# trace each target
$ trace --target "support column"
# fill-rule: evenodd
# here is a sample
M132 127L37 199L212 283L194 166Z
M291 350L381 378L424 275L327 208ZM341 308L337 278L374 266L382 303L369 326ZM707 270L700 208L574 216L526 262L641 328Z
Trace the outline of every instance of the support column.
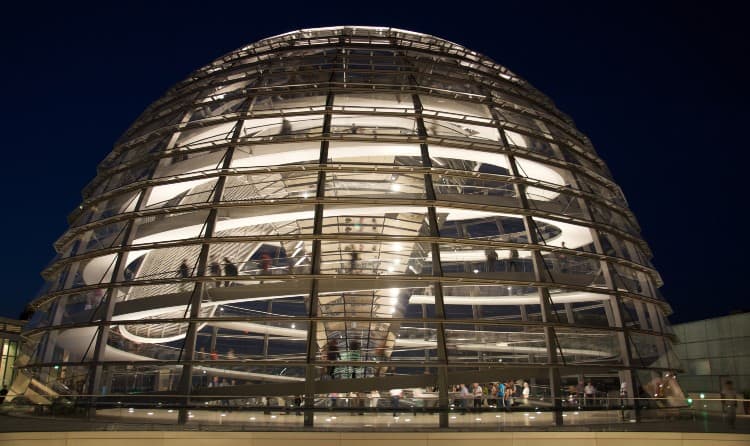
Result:
M449 359L448 358L444 325L446 318L442 285L440 279L443 275L438 242L431 242L432 274L435 279L432 283L435 301L435 316L437 320L437 350L439 361L441 365L437 370L438 394L439 425L442 429L449 427L449 404L447 372ZM437 215L435 207L436 195L431 174L427 173L424 176L425 192L428 205L428 221L431 238L440 238ZM421 140L426 141L427 133L422 116L423 108L418 94L412 94L416 115L416 121L419 135ZM424 142L420 144L422 166L431 170L432 164L429 154L428 144ZM411 79L416 85L416 80Z
M320 273L321 263L321 240L324 206L322 202L325 198L326 174L325 170L319 170L316 188L316 203L314 211L313 233L314 237L312 245L311 273L313 276L309 299L308 318L309 322L308 328L305 377L305 407L303 412L304 416L303 422L305 427L312 427L314 423L315 383L317 377L317 372L315 366L316 358L318 351L317 344L318 316L318 299L320 283L317 277ZM327 165L331 122L331 115L333 107L334 94L329 91L326 100L325 114L323 124L323 138L320 149L319 164L320 168Z
M200 281L195 283L189 302L190 314L189 324L180 357L182 364L182 372L178 387L178 392L183 402L179 410L178 419L178 424L185 424L188 420L188 409L191 403L190 398L192 387L192 374L194 366L193 362L195 358L195 348L198 332L198 323L194 320L200 317L201 304L207 287L206 282ZM251 102L248 98L241 107L240 118L236 123L231 139L231 144L227 149L222 160L221 170L225 171L230 168L236 147L241 133L244 120L243 116L250 106ZM203 243L199 254L195 277L205 277L210 247L210 243ZM204 239L213 238L218 217L218 207L214 206L210 211L205 224ZM213 192L212 204L217 205L221 203L226 183L226 175L222 174L218 179Z
M547 359L549 366L549 377L551 398L553 403L553 417L555 425L563 425L562 408L562 403L560 391L561 384L558 364L558 349L564 364L565 359L558 343L556 334L552 324L562 322L555 312L553 321L553 304L548 289L544 287L539 287L538 291L547 352ZM538 249L532 251L532 263L534 268L535 280L539 282L553 282L552 278L547 269L542 255ZM533 219L527 215L521 215L529 243L535 245L539 245L539 239ZM501 140L506 150L512 177L522 178L504 132L500 129ZM521 202L522 209L527 210L531 208L526 195L525 184L514 183L515 191Z

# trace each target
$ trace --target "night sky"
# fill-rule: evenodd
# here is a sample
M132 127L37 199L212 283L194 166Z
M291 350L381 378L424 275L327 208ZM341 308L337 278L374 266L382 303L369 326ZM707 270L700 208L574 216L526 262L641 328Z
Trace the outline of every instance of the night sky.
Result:
M6 101L1 110L4 206L2 271L5 277L0 315L15 318L43 284L39 273L54 256L53 242L67 229L66 215L81 202L80 190L95 176L97 164L111 151L114 142L149 104L194 70L247 43L295 29L339 25L390 26L436 35L484 54L528 80L574 119L579 129L588 136L622 188L654 253L653 262L665 281L662 292L673 308L672 323L723 315L749 307L744 289L750 229L744 212L750 199L745 187L747 141L750 38L745 13L733 2L703 2L703 8L676 2L672 5L551 2L522 6L522 2L487 7L459 1L441 11L437 2L299 2L179 2L170 4L151 2L119 2L122 6L28 3L3 10L0 30L2 91Z

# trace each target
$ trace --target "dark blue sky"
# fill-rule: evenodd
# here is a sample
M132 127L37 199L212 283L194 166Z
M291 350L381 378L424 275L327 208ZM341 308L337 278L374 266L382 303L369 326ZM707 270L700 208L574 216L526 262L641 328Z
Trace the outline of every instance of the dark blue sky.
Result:
M746 181L748 98L750 38L744 12L733 2L704 2L702 7L674 4L532 2L494 3L490 9L464 1L443 9L435 2L299 2L179 2L125 2L127 6L28 3L4 10L0 28L3 63L0 72L5 103L1 111L4 203L2 270L6 278L0 315L15 317L43 284L39 272L54 255L52 244L67 228L66 216L81 200L80 191L95 175L96 165L143 109L191 71L244 44L298 28L337 25L392 26L436 35L483 53L530 81L576 121L578 128L589 136L623 189L655 254L653 261L666 283L662 291L674 309L673 322L694 320L748 308L744 286L748 231L745 227Z

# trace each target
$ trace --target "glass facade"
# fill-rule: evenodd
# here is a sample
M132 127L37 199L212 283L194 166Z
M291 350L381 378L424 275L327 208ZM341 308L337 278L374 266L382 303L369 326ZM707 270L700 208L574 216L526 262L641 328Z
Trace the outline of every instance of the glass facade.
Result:
M97 177L85 188L83 203L69 217L70 227L55 244L59 256L45 271L48 291L33 303L37 310L26 332L29 353L22 372L49 387L89 397L92 405L108 396L137 392L146 402L153 395L173 395L184 403L209 398L217 381L237 397L287 398L297 394L306 409L304 423L313 423L309 412L336 393L388 392L397 388L429 388L436 407L449 407L453 385L523 377L559 404L565 384L589 373L630 382L630 396L642 377L676 368L666 316L672 310L657 291L661 279L650 263L650 253L623 195L589 141L549 99L507 69L470 50L435 37L391 28L339 27L290 32L243 47L194 72L146 109L100 164Z

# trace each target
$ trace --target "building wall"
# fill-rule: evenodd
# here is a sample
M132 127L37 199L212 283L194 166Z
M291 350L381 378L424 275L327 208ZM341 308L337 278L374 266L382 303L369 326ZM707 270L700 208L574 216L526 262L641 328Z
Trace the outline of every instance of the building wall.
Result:
M733 380L735 389L739 392L750 391L750 312L674 325L673 329L678 338L678 342L675 347L684 372L679 378L682 388L687 392L705 392L718 393L721 389L721 383L729 379Z
M23 321L13 320L12 319L0 318L0 386L5 385L10 386L15 376L15 370L14 365L19 349L20 333Z

